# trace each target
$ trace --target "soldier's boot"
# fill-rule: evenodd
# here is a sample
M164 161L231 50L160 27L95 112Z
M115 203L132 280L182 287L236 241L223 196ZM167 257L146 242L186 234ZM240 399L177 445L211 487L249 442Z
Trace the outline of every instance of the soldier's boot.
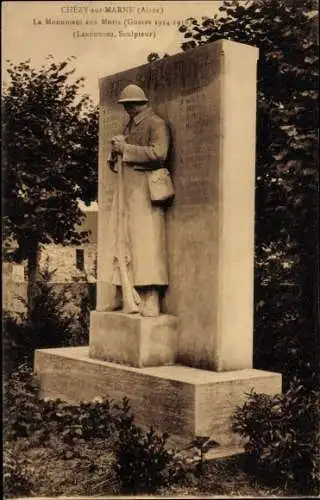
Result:
M147 317L155 317L160 315L160 300L158 290L153 289L146 291L139 291L140 299L141 297L141 302L140 307L141 315Z

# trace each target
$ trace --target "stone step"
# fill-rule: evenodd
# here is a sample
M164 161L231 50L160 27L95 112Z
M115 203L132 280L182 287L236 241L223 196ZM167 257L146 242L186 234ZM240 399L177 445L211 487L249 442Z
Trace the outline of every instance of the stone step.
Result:
M248 369L224 372L216 372L178 365L138 368L89 358L89 347L72 347L68 348L42 349L36 351L34 369L39 381L41 397L59 398L68 402L77 403L84 401L91 401L98 397L108 398L119 402L127 396L138 425L144 428L152 427L161 432L167 432L171 437L172 442L183 448L197 437L211 437L221 448L242 446L241 438L231 431L232 416L236 407L245 401L247 393L252 389L258 392L272 395L281 392L281 374L253 369Z

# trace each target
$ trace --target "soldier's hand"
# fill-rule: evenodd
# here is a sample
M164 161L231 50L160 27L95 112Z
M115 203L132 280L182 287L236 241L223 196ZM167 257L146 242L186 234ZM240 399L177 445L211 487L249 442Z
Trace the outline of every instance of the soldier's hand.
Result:
M126 141L125 142L125 137L121 135L117 135L119 136L114 136L111 140L111 147L112 151L119 154L123 154L124 148Z

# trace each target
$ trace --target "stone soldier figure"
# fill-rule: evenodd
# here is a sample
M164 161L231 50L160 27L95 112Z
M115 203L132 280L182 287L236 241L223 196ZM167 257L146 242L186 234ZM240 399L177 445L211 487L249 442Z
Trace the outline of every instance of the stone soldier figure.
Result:
M158 316L160 312L160 295L162 290L168 283L164 211L163 207L151 202L148 179L150 172L163 167L169 150L169 132L166 123L148 106L148 99L142 89L136 85L132 84L124 88L120 95L118 102L122 104L130 118L122 136L114 136L111 142L111 152L109 156L109 166L118 176L118 183L112 205L107 236L112 255L106 257L110 262L107 274L108 282L117 286L115 295L103 310L113 310L121 308L125 292L132 286L134 304L123 308L127 313L139 313L145 316Z

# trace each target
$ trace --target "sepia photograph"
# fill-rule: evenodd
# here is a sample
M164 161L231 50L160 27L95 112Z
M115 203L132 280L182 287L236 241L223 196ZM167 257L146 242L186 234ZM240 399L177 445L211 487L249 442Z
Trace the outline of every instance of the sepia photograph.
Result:
M83 500L115 498L257 498L320 497L319 259L318 96L319 75L318 44L318 0L16 1L2 1L2 211L3 493L5 500Z

